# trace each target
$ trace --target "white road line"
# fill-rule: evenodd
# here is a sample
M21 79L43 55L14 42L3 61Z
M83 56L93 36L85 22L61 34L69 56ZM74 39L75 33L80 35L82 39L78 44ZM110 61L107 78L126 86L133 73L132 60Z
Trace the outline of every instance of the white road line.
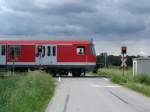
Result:
M90 87L103 88L118 88L122 86L114 85L97 85L93 84L89 86L92 86Z
M106 81L110 81L106 78L102 78Z
M58 81L61 82L61 77L59 77Z

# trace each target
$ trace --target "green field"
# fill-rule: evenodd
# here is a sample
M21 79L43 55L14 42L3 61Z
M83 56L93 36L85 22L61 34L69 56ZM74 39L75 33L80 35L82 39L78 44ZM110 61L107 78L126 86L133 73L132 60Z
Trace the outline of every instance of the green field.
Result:
M53 94L54 90L54 82L51 76L50 75L45 73L45 72L36 71L34 72L30 72L22 74L14 74L14 76L0 77L4 79L0 79L0 112L44 112L45 109L47 105ZM2 76L2 73L1 74Z
M122 72L123 71L118 68L120 67L112 67L110 68L103 68L98 70L98 74L96 75L101 76L103 76L111 78L111 81L118 84L125 86L131 89L139 92L147 96L150 96L150 76L144 75L133 76L132 72L132 68L129 68L126 72L125 70L125 74L123 77Z

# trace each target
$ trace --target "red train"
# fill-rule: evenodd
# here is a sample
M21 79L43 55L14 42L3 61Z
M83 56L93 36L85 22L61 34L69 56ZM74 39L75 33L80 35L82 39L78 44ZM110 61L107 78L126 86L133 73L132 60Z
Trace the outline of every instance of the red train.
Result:
M0 40L0 68L5 68L10 69L14 68L17 70L26 70L30 68L32 70L39 68L39 67L51 72L55 75L58 73L63 75L67 75L70 71L74 76L78 76L84 74L84 76L86 71L89 71L94 69L96 65L96 56L94 46L92 42L85 40Z

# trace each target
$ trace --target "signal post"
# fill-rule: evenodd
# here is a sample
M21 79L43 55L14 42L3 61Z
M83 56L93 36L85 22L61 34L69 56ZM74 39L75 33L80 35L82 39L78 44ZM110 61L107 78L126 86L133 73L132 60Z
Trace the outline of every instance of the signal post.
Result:
M128 58L127 53L127 48L128 47L124 46L122 47L121 48L121 52L122 56L121 54L120 57L122 62L121 65L121 69L123 69L123 76L124 74L125 69L127 69L127 65L126 62Z

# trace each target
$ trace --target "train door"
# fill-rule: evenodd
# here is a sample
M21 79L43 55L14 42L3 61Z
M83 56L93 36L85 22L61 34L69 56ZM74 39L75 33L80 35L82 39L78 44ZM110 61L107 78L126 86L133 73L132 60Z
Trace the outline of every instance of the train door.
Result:
M51 53L50 60L51 60L50 63L52 64L56 64L57 62L57 46L56 45L52 45L50 46L52 50L51 49Z
M0 65L5 65L6 63L6 45L0 45Z
M47 65L56 64L57 60L56 61L57 57L56 59L57 55L57 46L55 45L38 45L37 47L37 51L36 64L39 65Z

